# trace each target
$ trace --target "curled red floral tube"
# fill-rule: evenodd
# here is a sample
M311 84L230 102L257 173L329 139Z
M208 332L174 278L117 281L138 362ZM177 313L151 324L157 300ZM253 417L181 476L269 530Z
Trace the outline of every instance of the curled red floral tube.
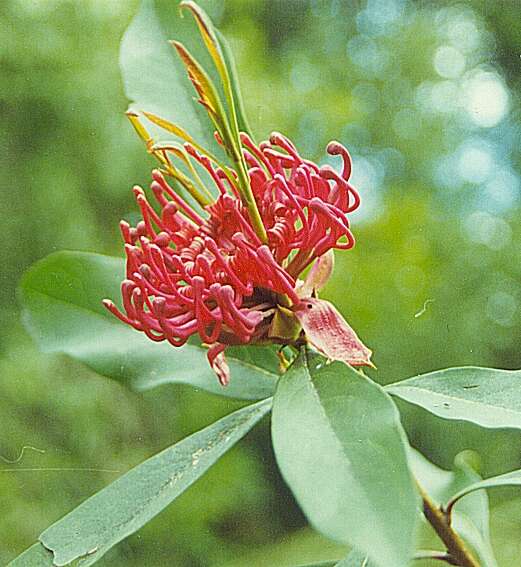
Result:
M151 188L157 205L152 205L141 187L133 188L143 218L134 228L122 220L121 227L127 260L126 278L122 284L123 312L110 300L103 301L107 308L122 321L143 332L154 341L168 340L173 346L182 346L191 336L198 335L202 342L209 345L209 362L223 384L228 383L229 373L223 354L226 345L272 342L289 342L273 333L273 320L277 309L298 306L301 302L298 291L297 278L305 268L332 249L349 249L355 244L346 215L359 207L360 200L357 191L350 185L351 161L348 151L338 142L331 142L327 148L328 154L340 156L343 162L341 174L328 166L320 167L300 156L292 142L280 134L274 132L268 141L256 146L246 134L241 134L242 149L254 198L269 241L262 243L252 226L249 212L239 197L236 172L229 169L225 171L212 160L189 144L184 145L184 151L206 171L216 190L215 201L198 211L169 184L160 170L153 170Z

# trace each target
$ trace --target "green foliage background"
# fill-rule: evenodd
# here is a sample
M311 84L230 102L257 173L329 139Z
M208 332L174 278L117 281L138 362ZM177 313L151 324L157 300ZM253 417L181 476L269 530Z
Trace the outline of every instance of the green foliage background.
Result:
M237 59L244 98L254 131L262 138L275 129L289 135L309 158L321 161L328 140L338 138L353 152L356 183L363 196L362 214L352 221L359 245L350 252L337 254L337 271L326 292L374 351L378 371L371 375L383 384L446 366L467 364L520 369L521 231L519 220L519 179L521 30L515 0L496 3L474 0L456 4L450 2L278 0L225 0L214 8ZM4 564L29 545L44 528L133 465L240 405L181 387L165 387L137 396L63 357L46 357L38 353L21 327L14 290L21 273L34 261L57 249L78 249L120 255L118 220L136 210L129 191L133 183L147 184L151 162L123 115L126 105L117 62L120 37L137 8L137 2L90 0L5 0L0 5L0 162L2 229L0 305L2 326L0 341L0 564ZM343 549L311 532L276 470L265 424L253 432L173 506L107 556L103 565L267 566L341 557ZM465 447L479 450L484 474L521 466L520 440L507 431L485 435L470 427L453 426L455 441L447 441L447 428L434 419L417 425L413 441L441 465L449 466L454 454ZM521 549L521 503L513 490L495 494L492 527L499 564L513 567ZM480 91L495 103L506 101L497 122L473 106L473 87L484 72L497 91ZM27 451L13 464L25 444L46 452ZM415 424L415 412L407 409L405 418Z

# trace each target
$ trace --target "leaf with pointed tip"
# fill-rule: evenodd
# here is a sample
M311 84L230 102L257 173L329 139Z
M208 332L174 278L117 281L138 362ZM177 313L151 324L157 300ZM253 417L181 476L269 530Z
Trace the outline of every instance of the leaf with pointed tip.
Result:
M110 548L142 527L188 488L199 478L227 451L255 425L271 409L271 398L242 408L184 439L142 463L90 498L42 533L39 540L44 547L53 552L53 564L58 567L65 566L78 559L83 567L95 564ZM40 563L35 563L35 567L40 567Z
M226 92L230 87L230 83L228 71L224 58L221 46L217 37L212 21L200 6L191 0L182 0L179 5L181 9L186 8L191 12L195 19L199 29L201 36L208 51L217 69Z
M407 464L406 450L407 444L395 406L381 387L343 363L335 362L330 364L320 355L304 351L279 381L274 400L272 427L273 442L277 461L284 477L312 525L327 536L356 547L371 558L378 567L403 567L411 557L417 513L415 492Z
M423 408L433 414L448 420L462 420L472 422L480 426L490 428L521 428L521 371L512 371L475 367L461 367L442 370L415 377L387 386L386 390L392 395Z
M138 390L146 390L166 383L184 383L224 396L242 399L261 399L272 395L278 376L278 358L274 347L242 347L227 350L227 357L231 372L230 386L222 387L211 370L206 357L207 350L199 344L188 344L177 349L168 344L150 341L146 336L121 323L104 308L100 301L107 297L115 299L120 297L120 284L125 272L123 259L80 252L57 252L36 263L23 277L19 291L24 321L30 333L43 351L64 353L86 364L97 373L126 383Z
M212 120L225 119L225 116L219 116L219 109L221 105L214 84L199 63L185 47L183 44L174 40L172 44L177 51L199 96L199 101L207 110Z

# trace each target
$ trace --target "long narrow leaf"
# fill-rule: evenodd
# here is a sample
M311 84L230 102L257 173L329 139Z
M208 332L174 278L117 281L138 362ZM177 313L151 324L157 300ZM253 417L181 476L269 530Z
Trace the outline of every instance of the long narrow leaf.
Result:
M306 515L315 528L333 539L354 546L370 557L377 567L404 567L412 556L417 515L416 496L408 468L406 452L407 443L394 404L378 385L346 365L338 362L327 364L326 358L307 352L301 355L288 372L280 378L274 400L272 430L274 447L279 467Z
M386 390L391 394L420 407L439 417L450 420L464 420L487 428L512 428L521 429L521 371L509 371L489 368L469 367L461 367L442 370L415 377L387 386Z
M53 552L53 565L61 567L81 558L81 567L86 567L95 563L113 546L142 527L194 483L227 451L254 426L271 409L271 398L238 410L174 445L142 463L96 494L42 533L39 540L44 548ZM30 558L47 557L40 548L32 546L26 553ZM19 559L14 565L27 565ZM33 563L39 567L43 563Z

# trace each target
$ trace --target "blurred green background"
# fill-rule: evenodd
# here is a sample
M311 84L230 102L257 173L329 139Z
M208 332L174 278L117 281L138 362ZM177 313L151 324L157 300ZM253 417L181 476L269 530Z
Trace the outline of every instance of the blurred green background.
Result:
M384 384L433 369L466 364L520 369L521 301L520 153L521 29L518 0L450 2L298 0L216 0L223 30L230 41L237 60L246 105L254 131L261 139L275 129L292 137L305 156L322 162L327 142L336 137L350 149L354 162L353 182L362 195L362 207L351 222L359 244L353 251L337 254L337 271L326 292L376 354L374 378ZM123 115L126 106L118 66L118 41L137 8L137 0L3 0L0 4L0 206L2 212L0 378L0 564L4 564L31 544L44 528L133 465L239 406L204 393L167 385L143 395L134 394L63 357L46 357L37 352L20 324L15 292L20 275L32 262L57 249L79 249L120 255L119 219L135 208L130 189L134 183L147 184L152 163ZM281 480L270 449L268 423L263 423L178 501L137 534L120 545L100 563L109 566L283 566L342 556L343 549L312 532ZM453 423L449 426L404 407L404 420L411 432L411 441L441 465L449 467L454 454L465 447L479 450L485 475L521 466L521 438L507 431L493 433ZM500 566L517 566L521 549L521 503L513 491L494 494L492 529ZM24 445L33 446L17 461Z

